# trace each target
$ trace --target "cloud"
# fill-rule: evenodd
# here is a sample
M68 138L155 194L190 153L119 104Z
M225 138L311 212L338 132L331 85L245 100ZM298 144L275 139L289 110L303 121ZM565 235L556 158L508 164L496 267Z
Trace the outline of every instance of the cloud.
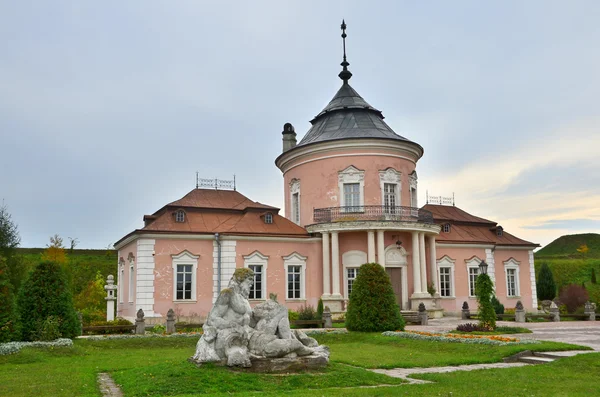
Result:
M523 228L528 229L555 229L586 230L600 231L600 220L588 219L570 219L568 220L552 220L546 221L540 224L536 225L523 226Z

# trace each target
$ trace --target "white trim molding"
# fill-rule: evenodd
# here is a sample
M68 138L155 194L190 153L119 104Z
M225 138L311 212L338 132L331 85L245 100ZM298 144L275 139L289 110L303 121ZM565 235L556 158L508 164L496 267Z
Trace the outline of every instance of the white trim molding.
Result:
M396 268L401 268L401 292L402 310L408 310L409 306L408 269L407 250L403 247L398 248L394 243L385 248L385 267Z
M301 202L300 183L300 179L294 178L289 182L290 190L290 220L296 224L300 225L301 221ZM297 207L294 204L294 196L298 194ZM297 217L295 216L297 212Z
M236 240L221 239L221 289L226 288L236 268ZM218 289L218 243L213 239L213 303L215 302L220 292Z
M154 283L155 277L154 273L155 265L154 255L155 239L139 239L137 242L136 277L135 304L136 311L141 308L144 312L146 317L160 317L160 314L154 312L154 294L155 290Z
M534 255L533 250L530 250L528 254L529 254L530 277L531 284L532 304L532 311L537 312L538 303L537 296L537 290L535 270L534 261Z
M402 174L398 171L391 167L388 167L387 169L379 171L380 182L381 198L381 205L384 206L385 204L385 184L392 184L396 185L395 192L395 206L401 206L401 189L402 187L401 182L401 178Z
M409 184L410 202L410 206L413 207L418 207L418 190L417 186L418 182L418 177L416 171L416 170L409 174ZM413 191L414 189L414 193L413 195Z
M441 275L440 268L450 268L450 296L441 296L441 290L438 290L438 292L442 298L456 298L455 287L455 260L451 258L447 254L437 260L436 262L438 270L438 284L441 289Z
M343 170L338 172L339 202L340 207L344 207L348 205L345 203L344 186L346 184L352 184L359 183L359 201L358 206L364 206L364 176L365 172L364 170L360 170L351 165Z
M363 264L367 263L367 253L363 251L357 250L352 250L343 253L342 256L343 278L344 285L343 286L343 295L345 299L349 299L348 292L348 287L347 268L358 268Z
M123 304L124 302L123 289L125 282L125 274L124 265L125 261L122 257L119 259L118 266L119 271L118 284L118 295L119 299L118 300L119 304Z
M307 257L295 252L283 257L284 262L285 274L285 283L286 287L285 292L285 300L288 301L301 300L305 300L306 298L305 288L306 284L306 263ZM300 266L300 297L296 298L289 298L288 284L288 274L289 266Z
M488 274L490 278L495 289L496 282L495 273L495 261L494 254L493 250L488 248L489 249L485 249L486 258L486 262L488 265Z
M468 288L467 295L472 298L475 297L475 293L471 294L471 286L470 269L474 269L473 268L477 269L477 275L479 275L479 264L480 264L482 260L476 256L474 256L470 258L466 260L465 259L467 274L467 282L468 280L467 286ZM473 292L475 292L475 284L473 284Z
M249 255L243 256L244 262L244 267L249 269L249 266L262 266L261 283L261 298L254 298L249 300L258 300L262 301L267 299L267 276L268 260L269 256L264 255L258 251L255 251Z
M175 255L171 255L172 259L173 289L173 293L172 300L175 302L197 302L197 272L199 255L195 255L188 251L189 250L185 250ZM177 299L177 265L192 265L192 272L191 299Z
M511 258L503 262L504 266L505 279L506 291L506 298L520 298L521 294L520 285L520 262L511 257ZM515 284L515 295L509 295L508 274L508 270L514 270Z

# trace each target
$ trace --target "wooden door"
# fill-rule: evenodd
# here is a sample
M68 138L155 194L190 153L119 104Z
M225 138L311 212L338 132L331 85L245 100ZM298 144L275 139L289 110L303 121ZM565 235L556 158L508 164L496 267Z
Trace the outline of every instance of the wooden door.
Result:
M393 268L386 268L387 273L390 278L394 293L396 297L396 301L400 308L402 308L401 296L402 296L401 292L401 287L402 283L401 274L402 268Z

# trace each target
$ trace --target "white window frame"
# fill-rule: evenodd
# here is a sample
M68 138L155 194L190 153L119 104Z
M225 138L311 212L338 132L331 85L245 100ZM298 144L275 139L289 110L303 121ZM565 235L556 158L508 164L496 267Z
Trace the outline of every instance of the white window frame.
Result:
M418 183L418 179L416 171L413 171L409 176L409 183L410 203L411 207L418 208L418 191L417 187ZM414 190L414 195L413 193Z
M307 257L303 256L296 252L294 252L287 256L283 257L284 262L285 274L285 300L290 301L297 301L306 299L305 287L306 283L306 263ZM289 266L301 266L300 279L300 298L288 298L288 274Z
M119 302L120 304L124 303L123 289L125 280L125 276L124 261L122 257L119 261L119 271L118 288Z
M521 298L520 289L520 262L514 259L515 258L511 258L504 262L505 279L506 291L506 298ZM515 284L515 295L509 295L508 280L508 270L514 270Z
M448 299L455 298L455 260L446 255L443 256L443 257L437 260L438 274L438 284L440 289L439 293L442 298L446 298ZM446 268L450 269L450 296L441 296L441 269Z
M450 233L451 231L451 227L450 223L447 223L443 224L443 232L446 233Z
M177 210L175 214L175 221L178 223L184 223L185 221L185 215L186 215L184 210Z
M267 224L272 224L273 222L273 214L271 213L266 213L264 217L266 225Z
M477 269L477 275L479 275L479 264L483 261L476 256L473 257L465 261L466 262L467 278L468 296L472 298L475 297L476 284L474 281L473 286L473 294L471 294L471 284L470 269L474 269L473 268Z
M387 168L387 169L379 171L380 182L381 196L381 205L385 207L385 184L392 184L396 185L395 190L395 206L398 207L402 206L401 199L401 178L402 174L398 171L391 167Z
M359 267L346 267L345 270L345 295L347 296L348 300L351 293L351 290L350 284L351 280L353 285L354 280L355 281L359 271ZM351 278L349 274L350 269L354 271L354 276Z
M343 280L344 284L343 285L344 291L343 291L345 299L349 299L347 269L350 268L358 268L362 265L367 263L367 253L363 251L357 250L352 250L343 253L342 256Z
M300 183L300 179L295 178L290 181L290 219L296 224L300 225L301 213L301 198ZM297 204L294 203L294 197L297 193Z
M130 254L129 261L129 279L128 298L128 302L133 304L135 295L134 291L135 279L135 272L134 259Z
M360 170L352 166L350 166L342 171L338 171L339 203L340 207L344 207L349 206L345 203L344 186L346 184L352 184L359 183L359 201L358 205L353 205L353 207L359 207L362 209L364 206L364 175L365 171ZM358 212L356 211L350 211L353 212Z
M268 256L264 255L258 251L255 251L249 255L243 256L244 260L244 267L249 269L249 266L262 266L261 294L262 297L259 299L249 299L255 301L263 301L267 299L267 278L268 260Z
M180 253L176 255L172 255L172 259L173 289L173 296L172 300L175 302L197 302L197 275L198 261L200 257L199 255L195 255L188 251L185 250ZM192 265L192 278L191 299L177 299L177 265Z

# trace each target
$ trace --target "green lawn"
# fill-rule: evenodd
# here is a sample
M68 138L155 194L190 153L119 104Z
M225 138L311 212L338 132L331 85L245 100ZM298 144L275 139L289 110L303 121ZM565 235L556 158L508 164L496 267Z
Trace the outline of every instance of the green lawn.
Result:
M428 395L455 390L459 395L466 390L458 380L462 374L432 375L439 384L433 385L401 385L401 380L370 372L364 368L404 366L404 367L448 365L500 361L502 357L527 349L552 350L576 348L572 345L552 343L514 346L495 346L432 342L386 337L376 334L350 334L344 335L320 335L317 339L330 345L332 353L330 366L323 371L290 375L253 374L207 365L197 368L185 360L194 353L196 338L162 338L101 341L76 340L73 348L38 349L28 348L15 355L0 356L0 396L100 396L96 381L97 372L109 372L117 383L121 385L125 396L175 396L212 394L216 395L253 393L305 395L391 395L395 394ZM585 390L579 382L597 383L598 363L585 357L566 360L572 364L565 366L561 361L551 365L560 365L560 382L572 386L574 391ZM529 371L531 390L549 390L543 382L546 376L554 383L558 382L545 367L527 367L518 371ZM478 379L497 379L504 370L489 370L469 374L469 384ZM356 388L356 386L391 385L377 388ZM514 387L508 381L501 384L504 389Z

